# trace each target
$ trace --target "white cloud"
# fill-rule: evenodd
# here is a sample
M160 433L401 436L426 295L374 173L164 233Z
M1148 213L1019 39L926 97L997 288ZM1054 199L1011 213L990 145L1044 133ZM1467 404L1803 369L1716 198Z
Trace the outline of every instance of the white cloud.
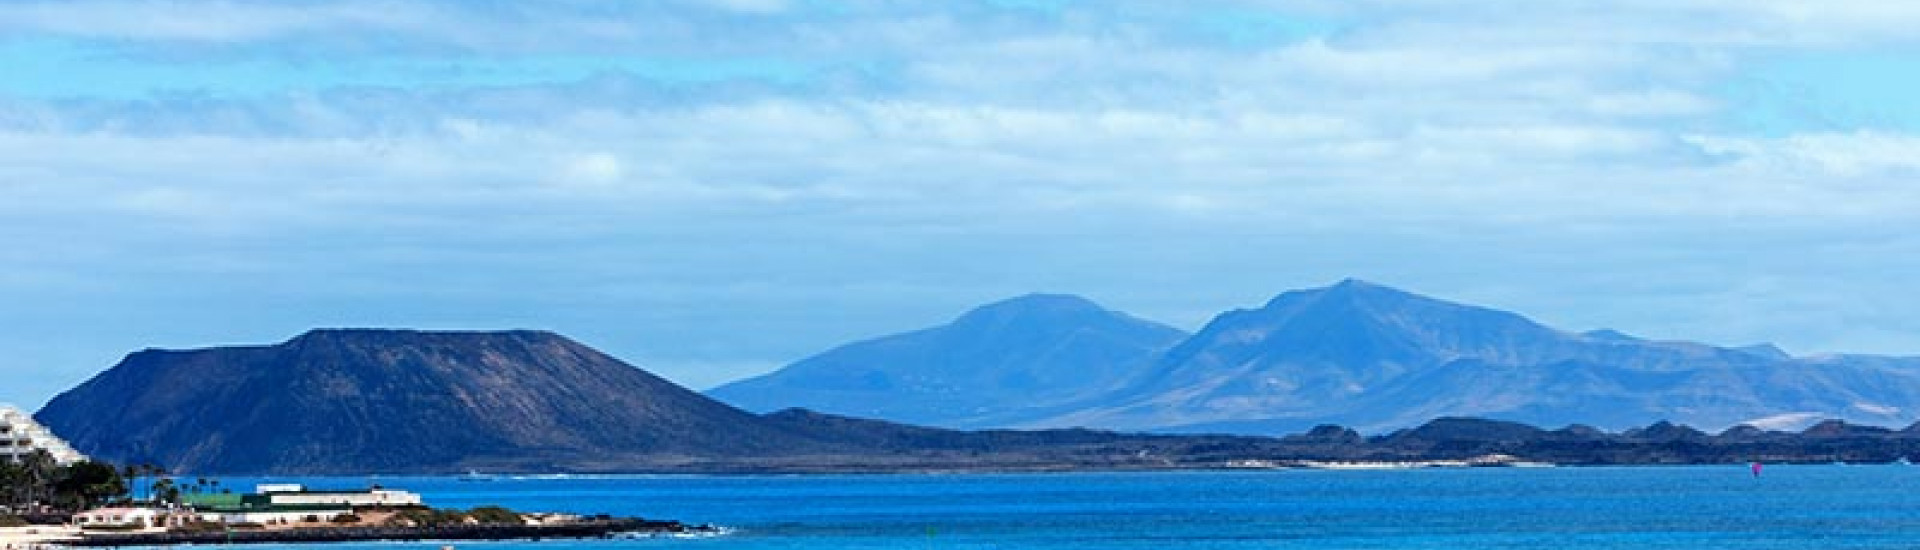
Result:
M1910 10L1844 3L1825 13L1782 3L1638 2L1574 9L1533 2L1280 5L1339 23L1330 35L1252 46L1208 38L1159 13L1168 3L1072 3L1061 16L961 5L848 4L840 14L803 13L809 4L748 1L720 7L636 2L602 17L491 5L358 2L322 4L87 2L0 5L0 30L153 47L164 56L323 57L378 43L482 57L544 52L595 58L643 54L704 60L775 58L824 69L801 82L673 85L611 75L580 82L456 89L303 90L283 95L0 102L0 298L25 316L60 317L64 302L102 312L125 300L156 311L186 304L274 328L355 319L428 324L480 319L607 329L603 339L706 347L649 351L716 364L766 365L873 331L909 328L983 300L1040 288L1084 292L1187 320L1292 287L1357 275L1446 294L1455 289L1553 319L1725 341L1778 340L1794 349L1894 348L1920 324L1882 310L1919 307L1889 274L1910 273L1920 247L1913 239L1920 137L1891 130L1802 132L1760 137L1734 129L1718 91L1759 48L1898 43ZM1826 317L1768 314L1780 302L1836 312ZM888 312L843 326L825 319L859 308ZM112 330L164 332L179 323L159 318ZM169 50L170 41L219 43L221 48ZM1847 300L1848 288L1876 291L1876 300ZM252 296L286 301L261 314Z
M23 33L32 32L78 37L136 40L174 40L224 42L258 41L317 31L394 30L422 27L439 15L416 3L359 0L314 4L284 4L230 1L193 2L175 1L94 0L77 2L13 1L0 6L0 27Z
M1860 183L1860 178L1876 176L1895 178L1881 182L1902 189L1910 187L1897 181L1920 173L1920 136L1864 130L1844 133L1822 132L1798 134L1777 138L1696 136L1690 139L1711 153L1739 156L1739 162L1755 172L1787 173L1830 179L1833 184L1854 187Z
M1605 117L1638 118L1695 117L1709 115L1720 108L1719 102L1696 93L1673 90L1652 89L1640 91L1595 94L1587 99L1587 106L1592 113Z
M563 172L568 176L565 183L595 186L603 186L620 182L625 172L622 162L619 157L606 153L589 153L570 157L564 164Z
M712 0L712 4L728 10L747 13L762 14L775 14L785 11L791 7L789 0Z

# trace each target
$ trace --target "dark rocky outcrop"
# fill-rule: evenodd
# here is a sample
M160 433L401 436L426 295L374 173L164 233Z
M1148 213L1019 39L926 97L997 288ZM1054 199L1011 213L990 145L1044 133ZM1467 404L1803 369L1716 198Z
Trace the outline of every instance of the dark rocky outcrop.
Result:
M1705 433L1690 427L1677 425L1667 421L1662 420L1644 428L1637 428L1628 430L1621 435L1627 438L1655 442L1684 441L1697 441L1710 437Z
M1893 430L1875 426L1865 426L1849 424L1841 420L1828 419L1817 423L1802 431L1801 435L1808 437L1823 438L1868 437L1880 437L1892 434Z

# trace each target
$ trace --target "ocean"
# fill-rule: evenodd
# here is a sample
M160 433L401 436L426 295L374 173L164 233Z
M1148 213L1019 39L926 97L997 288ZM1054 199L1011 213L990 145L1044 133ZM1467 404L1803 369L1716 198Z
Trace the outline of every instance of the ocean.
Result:
M425 477L223 479L236 490L260 482L298 482L317 488L353 488L372 483L419 492L439 508L501 504L517 510L615 514L716 524L728 533L711 537L573 541L337 544L301 546L330 549L462 548L513 549L682 548L700 550L765 549L1358 549L1920 549L1920 467L1891 465L1770 466L1756 479L1744 465L1684 467L1500 468L1345 471L1330 470L1021 474L722 476L504 476L481 482Z

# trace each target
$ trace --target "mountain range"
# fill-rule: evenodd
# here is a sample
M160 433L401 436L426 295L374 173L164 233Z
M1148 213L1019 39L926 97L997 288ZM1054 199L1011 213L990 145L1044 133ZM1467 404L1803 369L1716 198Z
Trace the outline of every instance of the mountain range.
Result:
M1283 293L1259 308L1225 312L1190 336L1068 296L1029 297L988 305L944 326L852 344L805 359L770 374L717 388L709 394L755 411L791 407L963 428L997 427L1042 428L1079 426L1134 431L1273 435L1333 422L1377 434L1445 416L1475 416L1544 425L1586 424L1618 430L1668 419L1716 429L1742 423L1784 429L1826 417L1873 425L1906 425L1920 418L1920 358L1853 355L1793 357L1770 345L1722 347L1692 342L1647 340L1610 330L1571 332L1546 326L1514 313L1435 299L1351 278L1331 286ZM1045 385L1008 384L1008 380L1055 380Z
M1822 462L1838 460L1884 462L1920 454L1920 423L1899 431L1827 421L1798 434L1740 426L1712 435L1662 421L1614 435L1586 425L1547 430L1501 420L1445 418L1370 438L1349 427L1323 425L1286 437L1146 434L1084 429L958 431L793 409L754 415L695 393L557 334L536 331L456 332L351 329L313 331L275 345L135 352L110 369L53 399L35 418L94 458L122 464L153 463L175 473L282 475L487 472L825 472L1209 468L1310 464L1314 461L1466 460L1494 464L1519 459L1575 464L1714 463L1748 460ZM1475 338L1447 338L1458 350L1509 338L1490 330ZM1176 346L1151 364L1203 360ZM1115 392L1149 391L1156 380L1141 377ZM1419 354L1394 352L1416 372ZM1677 363L1665 367L1674 373L1696 368Z
M312 331L276 345L141 351L49 402L35 417L88 456L121 464L152 463L174 472L233 474L324 474L492 472L706 472L1100 468L1163 466L1164 458L1153 453L1187 447L1217 448L1226 438L1181 438L1076 430L958 432L793 410L756 415L722 404L560 335L542 331L438 332L403 330L333 329Z

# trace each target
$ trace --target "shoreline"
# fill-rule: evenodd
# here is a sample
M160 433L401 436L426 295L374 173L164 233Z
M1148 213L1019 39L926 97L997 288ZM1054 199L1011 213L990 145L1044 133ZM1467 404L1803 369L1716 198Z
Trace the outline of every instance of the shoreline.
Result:
M376 541L592 539L631 534L659 535L716 533L718 529L705 525L688 525L678 521L649 520L637 518L596 519L556 525L473 525L430 527L355 527L186 532L113 533L86 533L80 539L50 543L68 547L99 547L154 546L192 544L253 544Z
M460 480L487 483L611 479L730 477L854 476L1002 474L1120 473L1160 473L1226 471L1362 469L1366 466L1393 466L1399 469L1503 469L1564 468L1638 468L1748 466L1753 460L1724 461L1624 462L1553 462L1521 459L1506 463L1474 463L1472 459L1349 460L1275 460L1254 459L1248 460L1170 465L1076 466L1071 465L965 466L899 468L831 467L710 469L675 469L616 471L510 472L491 474L485 480ZM366 478L455 480L467 474L453 473L276 473L212 474L225 478L282 478L351 479ZM1917 465L1898 461L1855 461L1823 459L1763 459L1757 461L1772 466L1906 466Z

